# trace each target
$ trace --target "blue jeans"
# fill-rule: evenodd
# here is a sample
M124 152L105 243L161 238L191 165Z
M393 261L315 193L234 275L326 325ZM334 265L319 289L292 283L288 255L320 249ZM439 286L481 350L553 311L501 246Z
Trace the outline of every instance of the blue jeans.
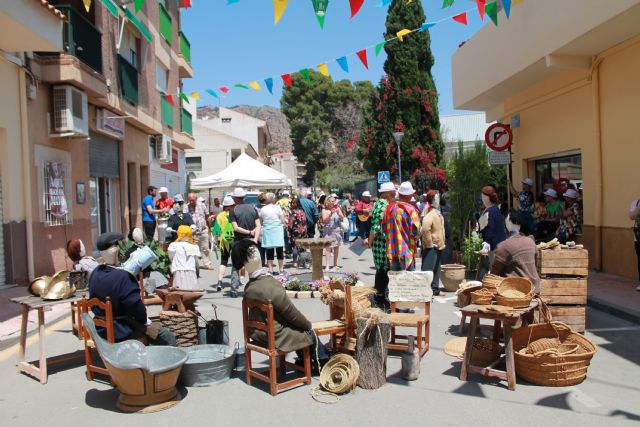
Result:
M393 259L391 263L390 270L391 271L415 271L415 259L414 259L409 267L410 268L405 269L405 265L403 260L402 264L398 259Z
M423 248L422 253L422 260L421 271L433 271L433 280L431 285L432 289L435 293L439 293L440 273L442 251L435 248Z

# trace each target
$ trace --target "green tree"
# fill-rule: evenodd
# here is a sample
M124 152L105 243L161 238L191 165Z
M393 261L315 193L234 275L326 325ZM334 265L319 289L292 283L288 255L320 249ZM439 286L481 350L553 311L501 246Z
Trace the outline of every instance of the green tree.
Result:
M300 161L306 163L306 174L303 178L307 185L311 185L316 174L325 168L347 163L356 175L363 171L353 149L353 142L362 123L362 107L368 105L367 100L373 91L373 87L370 82L357 82L353 84L347 80L334 82L331 78L309 69L309 81L297 72L292 77L292 86L285 87L281 101L281 107L290 125L294 152Z
M401 144L401 156L403 180L410 179L420 187L440 188L447 187L444 171L438 167L443 159L444 145L441 140L438 110L438 98L431 72L434 61L430 48L430 37L427 30L406 36L403 41L395 40L384 45L387 56L384 67L385 75L370 99L371 108L365 117L362 131L360 136L358 153L363 160L365 169L373 173L379 170L390 170L396 173L397 146L393 137L393 131L404 131L404 138ZM420 1L394 0L389 9L386 22L386 38L394 37L399 30L418 28L425 22L425 15Z

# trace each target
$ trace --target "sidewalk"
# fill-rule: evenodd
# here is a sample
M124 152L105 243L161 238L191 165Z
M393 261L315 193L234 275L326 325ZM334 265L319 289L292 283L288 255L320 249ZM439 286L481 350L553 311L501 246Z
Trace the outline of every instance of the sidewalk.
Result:
M590 271L588 281L588 305L633 322L640 323L640 292L635 290L638 285L638 281L629 279L622 277L609 274Z

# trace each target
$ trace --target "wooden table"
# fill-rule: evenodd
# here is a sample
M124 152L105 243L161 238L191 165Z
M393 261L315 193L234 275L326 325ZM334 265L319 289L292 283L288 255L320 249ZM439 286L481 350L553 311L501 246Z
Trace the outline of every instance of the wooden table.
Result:
M467 380L468 373L475 373L490 377L496 377L507 381L509 390L515 390L516 386L516 379L515 366L513 352L513 346L511 338L511 329L516 322L524 317L530 317L539 304L535 300L530 303L529 307L508 312L488 312L480 311L480 307L487 307L487 306L472 304L461 309L462 315L470 317L470 326L468 332L464 358L462 364L460 376L460 380L465 381ZM499 341L501 326L503 331L505 352L504 357L506 364L506 371L495 369L495 367L502 359L502 357L487 367L475 366L471 364L471 354L473 350L473 343L480 319L489 319L494 320L493 340L497 343Z
M48 379L47 370L47 361L45 347L45 330L44 311L50 311L53 306L60 304L68 304L81 299L83 291L78 291L74 296L66 299L56 300L44 300L40 297L31 295L27 296L12 298L10 301L22 305L22 312L19 347L18 362L18 371L28 374L38 379L42 384L46 384ZM38 366L25 361L28 318L29 310L37 310L38 320L39 360Z

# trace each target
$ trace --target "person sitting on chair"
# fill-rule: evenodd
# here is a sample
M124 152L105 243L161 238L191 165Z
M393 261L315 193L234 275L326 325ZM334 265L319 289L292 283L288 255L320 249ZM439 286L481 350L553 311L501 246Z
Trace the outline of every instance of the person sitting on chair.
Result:
M257 244L251 238L236 241L231 250L231 255L233 266L238 271L244 267L250 278L249 283L245 286L244 295L245 300L265 302L271 300L274 310L274 321L275 345L278 350L284 352L297 351L299 360L303 360L301 350L310 345L312 346L311 350L312 366L317 366L315 359L317 354L321 366L328 360L329 356L326 349L313 332L311 323L295 306L287 295L283 286L269 274L267 269L263 267ZM250 338L261 345L267 345L265 331L253 330ZM266 313L256 309L251 309L248 319L262 322L266 322ZM315 346L316 342L318 344L317 353Z
M137 339L146 335L150 344L176 346L176 338L173 333L158 322L152 322L148 319L146 308L141 299L140 288L136 276L123 269L117 268L119 247L118 243L125 238L121 233L103 233L98 239L97 246L105 263L95 268L89 279L89 292L90 298L97 298L104 302L108 297L111 301L114 320L114 335L117 342L132 339ZM100 316L105 314L96 311L95 315Z

